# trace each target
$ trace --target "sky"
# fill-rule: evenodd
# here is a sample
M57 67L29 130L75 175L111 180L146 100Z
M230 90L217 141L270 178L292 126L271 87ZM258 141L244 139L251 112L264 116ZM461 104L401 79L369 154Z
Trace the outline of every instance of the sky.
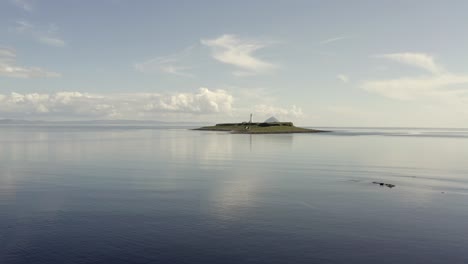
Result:
M263 121L271 116L300 125L321 126L468 127L468 26L468 1L386 1L382 0L354 1L299 1L260 0L254 1L193 1L111 0L89 1L55 0L0 0L0 118L36 120L87 120L114 119L213 122L248 121L251 112L255 121Z

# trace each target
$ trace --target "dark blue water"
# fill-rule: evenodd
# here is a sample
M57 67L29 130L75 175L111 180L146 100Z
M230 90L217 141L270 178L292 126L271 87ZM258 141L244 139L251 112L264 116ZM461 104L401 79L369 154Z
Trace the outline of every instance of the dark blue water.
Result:
M182 128L73 126L5 126L0 126L0 263L298 263L468 263L468 131L461 129L342 129L330 134L243 135L212 132L190 131ZM377 186L373 181L395 184L394 188Z

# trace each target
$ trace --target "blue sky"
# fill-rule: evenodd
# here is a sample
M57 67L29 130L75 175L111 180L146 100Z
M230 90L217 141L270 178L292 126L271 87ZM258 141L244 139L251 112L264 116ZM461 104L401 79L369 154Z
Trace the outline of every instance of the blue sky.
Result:
M304 125L331 126L404 126L465 127L468 120L468 54L467 15L468 5L467 1L146 1L112 0L101 1L3 0L0 5L0 118L12 118L52 120L97 119L146 119L172 121L244 121L254 112L254 119L262 121L272 115Z

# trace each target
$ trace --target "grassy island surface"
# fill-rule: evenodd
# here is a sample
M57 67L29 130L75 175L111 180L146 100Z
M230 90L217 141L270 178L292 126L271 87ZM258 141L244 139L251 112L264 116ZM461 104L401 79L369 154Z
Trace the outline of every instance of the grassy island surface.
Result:
M254 123L245 122L241 123L228 123L216 124L215 126L211 126L201 127L193 130L216 131L222 131L234 133L247 134L268 134L291 133L307 133L330 132L328 131L319 130L313 129L303 128L294 126L292 122L280 122L258 123Z

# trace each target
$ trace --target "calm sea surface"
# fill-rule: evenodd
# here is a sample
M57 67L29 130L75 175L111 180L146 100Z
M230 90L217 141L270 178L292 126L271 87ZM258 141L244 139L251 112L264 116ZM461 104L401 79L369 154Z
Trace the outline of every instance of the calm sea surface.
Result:
M333 128L336 132L325 134L241 135L213 132L191 131L183 128L103 126L20 126L2 125L0 129L0 263L274 263L468 263L468 130L459 129L373 128ZM376 185L374 181L395 184L394 188Z

